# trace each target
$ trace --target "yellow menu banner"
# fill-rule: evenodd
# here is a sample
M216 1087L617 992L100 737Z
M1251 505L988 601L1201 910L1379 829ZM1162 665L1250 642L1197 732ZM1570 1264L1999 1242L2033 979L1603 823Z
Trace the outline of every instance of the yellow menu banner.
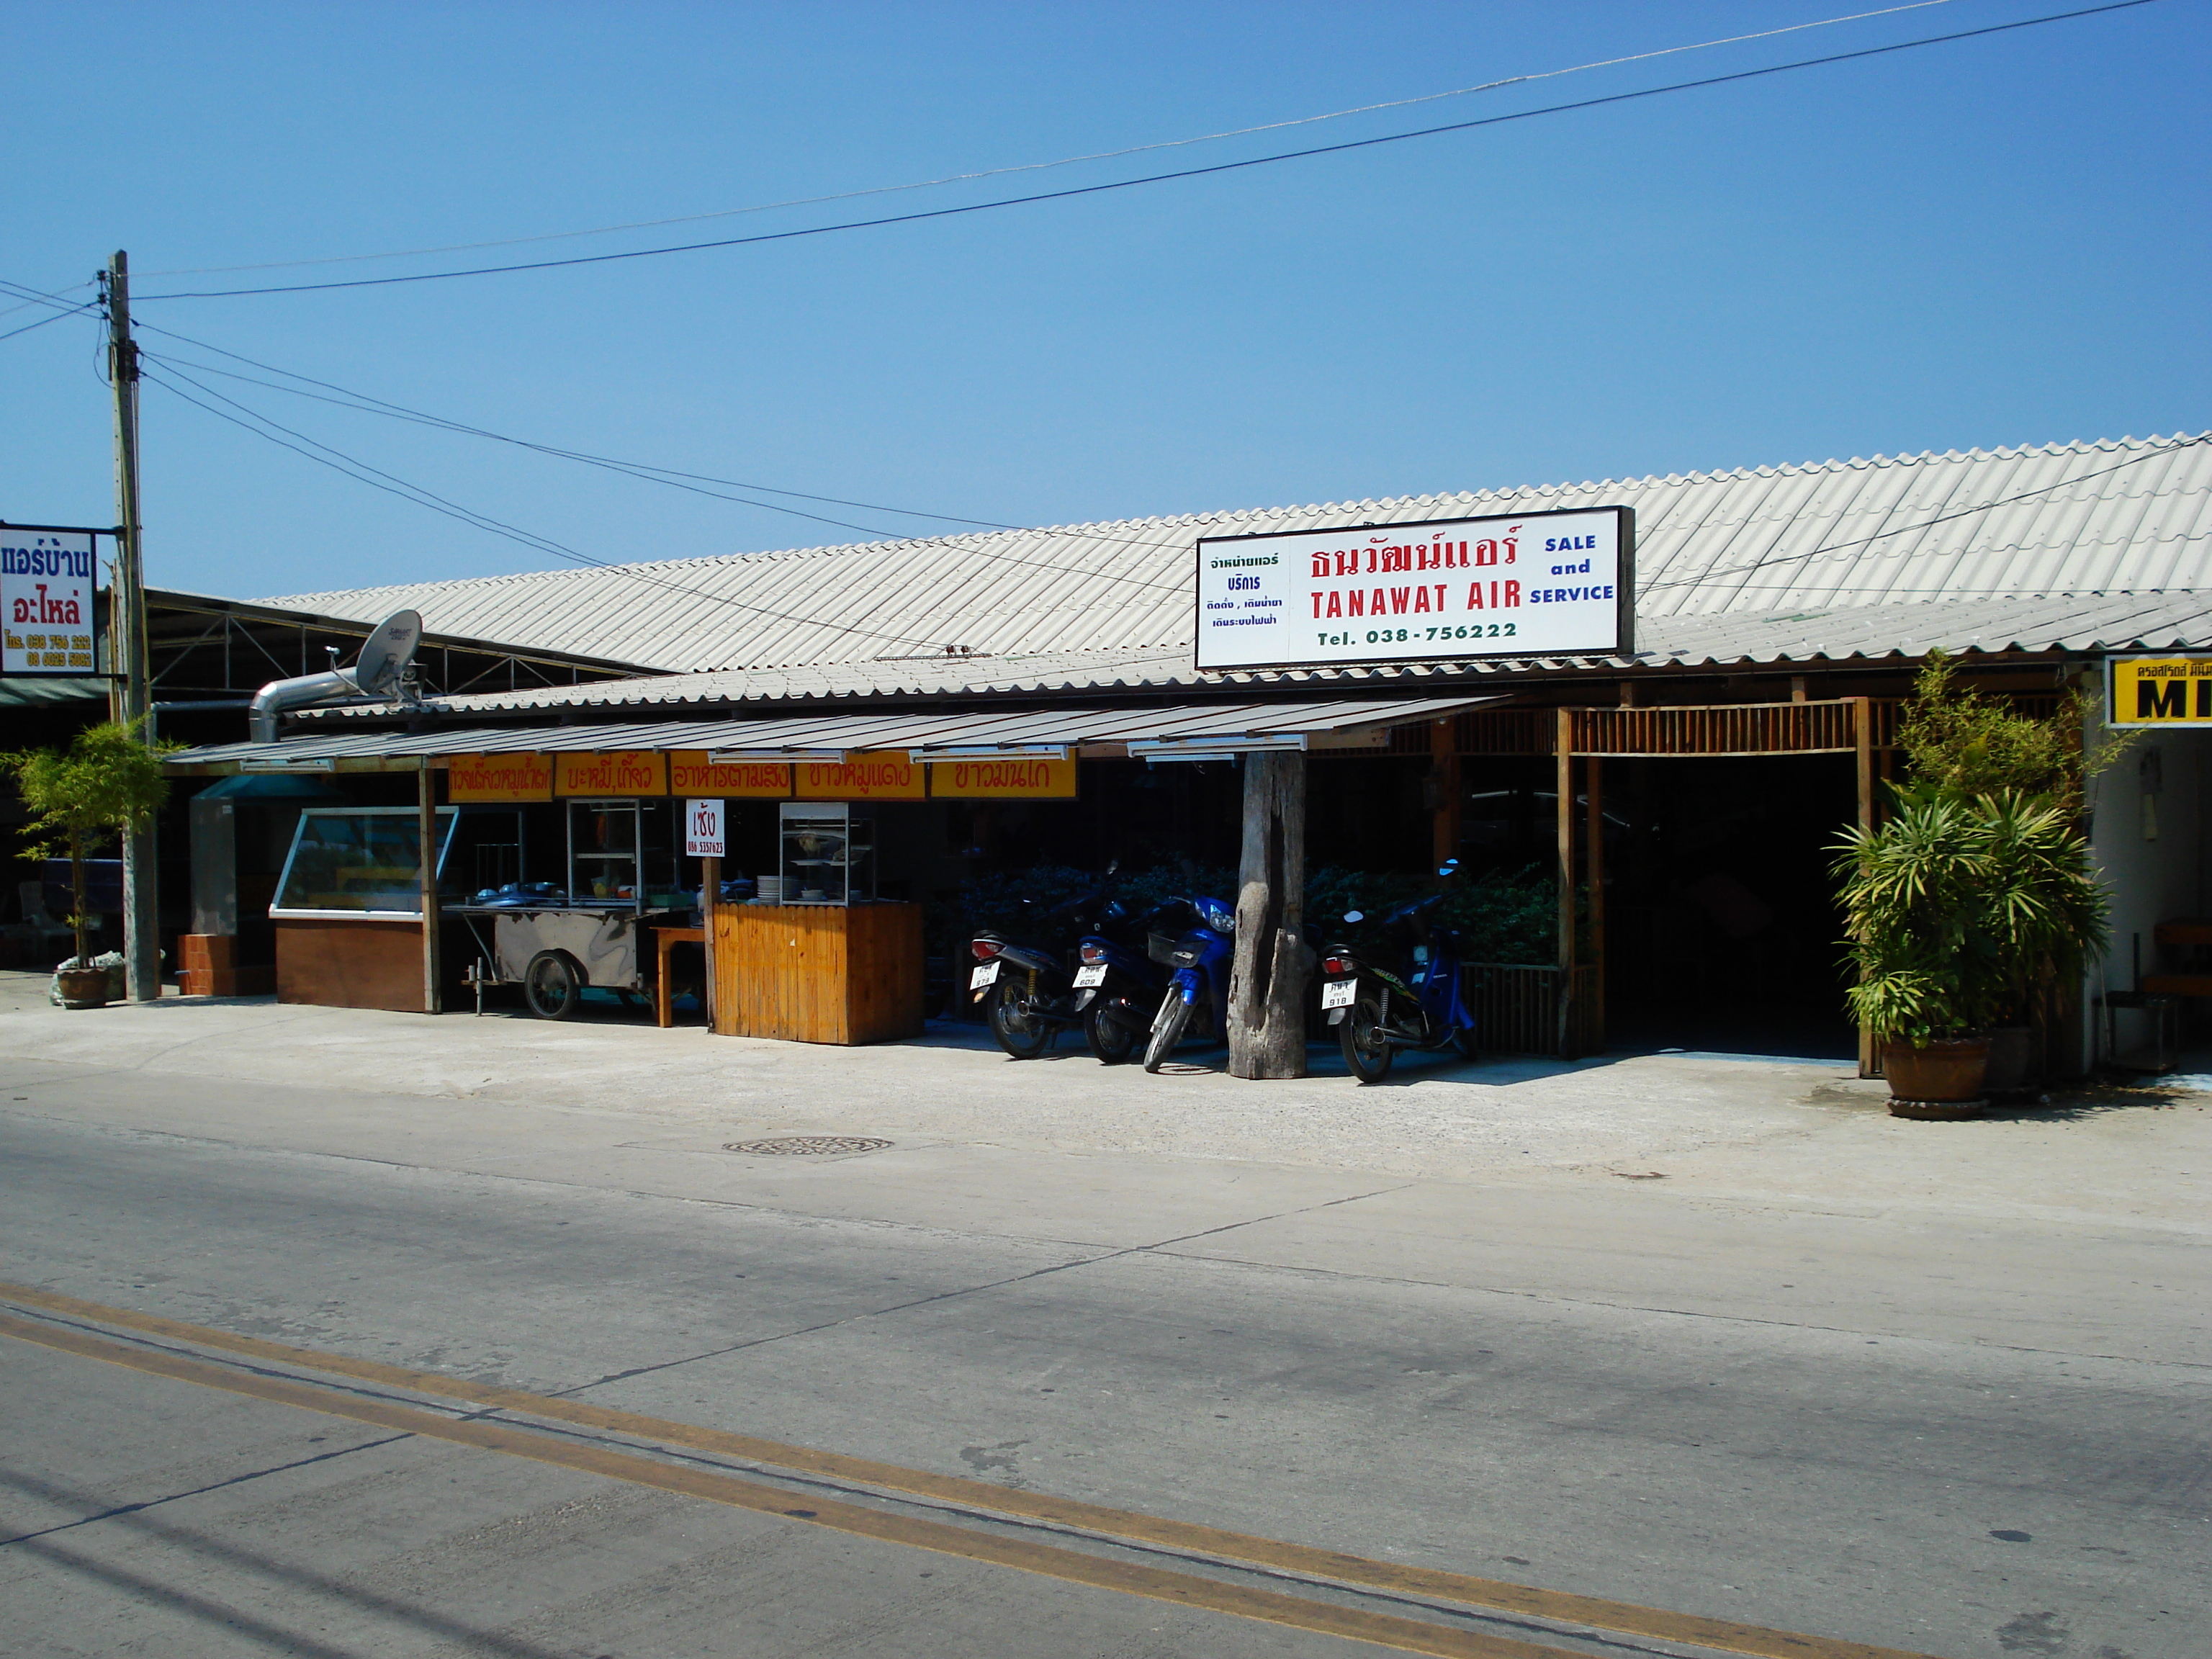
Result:
M872 751L852 754L845 763L799 763L796 796L804 800L923 799L926 795L925 768L912 763L904 751Z
M671 793L689 798L787 798L792 793L792 766L787 763L712 763L708 750L674 750L668 756Z
M506 803L548 801L553 795L553 757L543 753L461 754L452 757L447 769L447 799L453 803Z
M996 799L1075 799L1078 794L1078 763L1073 759L1006 757L930 762L930 794L935 798Z
M562 752L555 757L556 791L563 797L605 797L657 796L667 793L666 756L653 751L614 751L607 752Z
M2112 659L2107 723L2113 727L2135 728L2212 726L2212 656Z

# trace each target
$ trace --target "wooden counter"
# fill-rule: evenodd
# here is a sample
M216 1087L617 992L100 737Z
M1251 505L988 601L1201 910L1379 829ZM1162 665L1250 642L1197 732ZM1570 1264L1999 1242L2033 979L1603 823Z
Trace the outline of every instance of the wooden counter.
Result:
M924 949L921 907L906 902L851 906L737 904L716 908L714 921L714 1030L718 1034L843 1045L858 1044L921 1034L924 1021Z
M313 919L281 919L275 921L276 994L278 1002L421 1012L424 999L423 938L422 924L416 920L379 920L333 916Z

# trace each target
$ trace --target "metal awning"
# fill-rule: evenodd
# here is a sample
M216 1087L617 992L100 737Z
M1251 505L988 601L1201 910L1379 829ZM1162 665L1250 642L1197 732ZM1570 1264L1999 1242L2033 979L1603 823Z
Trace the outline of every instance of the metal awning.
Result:
M1504 699L1494 696L1256 702L1067 709L834 714L774 719L639 722L585 726L445 729L422 732L345 732L193 748L169 757L173 769L203 774L300 767L318 769L375 769L381 763L431 761L463 754L705 750L732 760L835 760L858 752L904 751L914 761L1035 756L1195 760L1247 752L1379 747L1389 728L1437 720Z

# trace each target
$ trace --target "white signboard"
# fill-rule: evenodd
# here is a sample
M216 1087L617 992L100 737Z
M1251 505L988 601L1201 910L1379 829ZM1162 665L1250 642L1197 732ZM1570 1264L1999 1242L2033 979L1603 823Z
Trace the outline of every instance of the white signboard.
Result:
M685 820L685 855L696 858L721 858L726 856L725 840L725 801L719 799L695 799L687 801Z
M1259 667L1627 653L1632 650L1633 514L1627 507L1606 508L1200 539L1198 544L1196 666L1202 671Z
M83 532L0 528L0 675L92 675L98 668L94 599L96 568L92 533Z

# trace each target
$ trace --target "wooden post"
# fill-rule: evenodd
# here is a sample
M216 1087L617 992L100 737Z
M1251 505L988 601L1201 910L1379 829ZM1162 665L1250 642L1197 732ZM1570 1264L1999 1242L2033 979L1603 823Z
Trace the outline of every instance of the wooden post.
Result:
M1875 823L1875 774L1871 698L1863 696L1850 698L1855 740L1857 825L1862 832L1871 832ZM1858 1030L1858 1075L1869 1079L1879 1074L1871 1030L1862 1022Z
M1455 720L1448 718L1432 722L1430 730L1432 781L1437 791L1437 802L1432 812L1432 866L1442 866L1446 861L1456 858L1459 848L1462 811L1459 760L1456 750Z
M1586 1026L1592 1049L1601 1050L1604 1048L1606 935L1601 760L1593 754L1584 760L1587 807L1585 841L1585 865L1589 893L1588 911L1591 934L1590 964L1593 979L1592 1000Z
M710 1034L715 1032L716 1000L715 950L716 921L720 883L720 858L709 856L702 859L702 930L703 936L703 987L702 996L707 1029ZM725 802L725 835L726 831L728 808Z
M1243 829L1234 960L1228 1010L1229 1068L1232 1075L1249 1079L1291 1079L1307 1074L1304 993L1315 957L1302 935L1307 761L1303 751L1272 751L1245 754Z
M1555 760L1556 840L1559 888L1558 947L1559 979L1556 1002L1556 1052L1560 1058L1570 1058L1569 1043L1576 959L1576 922L1573 775L1573 712L1563 707L1556 711Z
M418 842L420 855L419 902L422 911L422 956L423 1012L429 1014L441 1013L439 948L440 913L436 861L437 848L436 775L427 756L418 762Z

